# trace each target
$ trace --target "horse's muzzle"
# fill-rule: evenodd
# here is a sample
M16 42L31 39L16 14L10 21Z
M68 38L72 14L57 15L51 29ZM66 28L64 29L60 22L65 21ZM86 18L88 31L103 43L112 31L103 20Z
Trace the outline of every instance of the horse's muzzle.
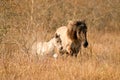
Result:
M88 42L86 40L83 45L85 49L88 45Z

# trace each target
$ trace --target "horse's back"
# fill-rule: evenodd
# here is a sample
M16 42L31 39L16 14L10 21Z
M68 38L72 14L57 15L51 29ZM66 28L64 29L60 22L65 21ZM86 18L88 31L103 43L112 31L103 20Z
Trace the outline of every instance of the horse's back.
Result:
M41 54L41 51L43 47L43 43L41 42L35 42L32 46L32 54L37 54L35 53L40 54Z
M58 35L62 33L64 33L64 35L67 31L67 27L65 26L61 26L63 27L59 27L56 32L57 34L58 32Z

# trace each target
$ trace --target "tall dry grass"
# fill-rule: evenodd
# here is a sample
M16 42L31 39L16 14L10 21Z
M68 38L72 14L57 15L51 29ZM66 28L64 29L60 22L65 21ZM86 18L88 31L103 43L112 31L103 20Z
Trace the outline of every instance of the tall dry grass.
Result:
M55 0L0 0L0 80L120 80L120 36L120 22L120 1L118 0L63 0L59 0L61 1ZM78 55L78 58L68 57L64 57L56 59L56 60L50 57L45 57L41 59L39 59L36 57L30 57L30 48L34 41L48 41L54 34L57 28L61 26L66 25L69 20L73 20L76 19L85 19L88 26L88 31L87 35L89 43L89 45L87 49L82 48L82 53Z

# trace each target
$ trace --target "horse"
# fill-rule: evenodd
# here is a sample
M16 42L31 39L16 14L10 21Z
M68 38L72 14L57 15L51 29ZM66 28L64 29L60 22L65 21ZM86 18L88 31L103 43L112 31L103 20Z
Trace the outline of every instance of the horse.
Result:
M76 57L79 52L81 48L81 46L82 42L85 49L88 45L87 36L86 37L87 33L87 27L85 21L75 20L77 21L69 21L67 26L63 26L58 28L55 33L61 36L59 37L61 38L64 52L66 52L66 53L71 55L71 56L75 55Z
M56 34L55 35L52 39L47 42L35 42L32 46L32 53L38 55L44 56L45 55L53 55L55 50L55 48L58 48L56 49L60 51L64 48L62 46L62 42L60 36L61 35Z

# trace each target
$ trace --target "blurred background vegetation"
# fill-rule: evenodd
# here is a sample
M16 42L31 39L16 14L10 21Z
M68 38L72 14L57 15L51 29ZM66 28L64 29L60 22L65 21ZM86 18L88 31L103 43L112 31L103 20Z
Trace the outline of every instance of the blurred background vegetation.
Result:
M120 80L120 45L120 0L0 0L0 79L3 80L9 80L7 79L16 80L16 79L23 80L28 80L33 79L33 80L37 79L42 80L94 80ZM68 21L71 20L77 20L75 19L85 20L88 27L88 31L87 35L89 43L89 47L81 52L86 55L82 56L80 56L76 59L70 58L63 60L59 59L56 61L53 59L44 59L46 60L36 62L35 60L31 60L25 53L29 54L29 52L30 48L34 41L46 41L50 40L57 28L62 26L67 25Z
M7 33L10 34L15 37L18 37L18 34L23 33L26 35L33 34L33 32L32 31L36 29L39 31L38 34L44 32L48 33L55 32L56 28L61 27L59 26L67 25L67 22L70 20L77 19L81 19L81 20L85 19L89 29L89 31L94 32L94 31L107 32L119 32L120 30L120 1L118 0L90 0L92 1L86 0L59 0L61 1L55 0L0 0L0 43ZM43 33L45 40L46 38L44 33Z

